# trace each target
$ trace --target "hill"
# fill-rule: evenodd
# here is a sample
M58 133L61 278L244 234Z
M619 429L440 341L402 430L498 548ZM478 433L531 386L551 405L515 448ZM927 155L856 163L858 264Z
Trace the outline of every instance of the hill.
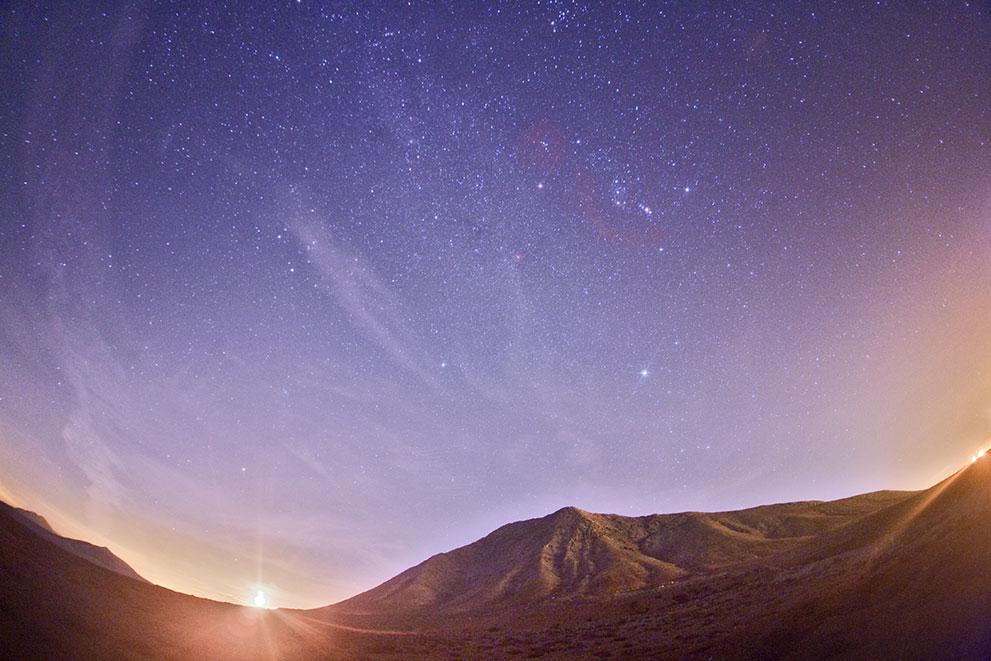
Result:
M94 545L82 540L72 539L59 535L42 516L30 511L14 507L0 500L0 511L21 522L34 532L63 549L94 564L124 576L144 582L148 582L125 562L114 554L107 548Z
M675 579L717 571L799 547L816 536L838 528L911 496L905 492L880 492L832 502L803 502L758 507L734 512L710 513L693 512L635 517L591 513L569 506L542 518L508 524L480 540L450 552L438 554L377 587L332 607L335 611L352 613L421 612L433 616L451 611L472 612L552 600L611 597L618 594L657 587Z

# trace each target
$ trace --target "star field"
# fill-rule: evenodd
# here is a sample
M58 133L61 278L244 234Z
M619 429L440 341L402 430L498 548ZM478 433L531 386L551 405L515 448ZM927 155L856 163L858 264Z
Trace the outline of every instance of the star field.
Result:
M989 258L991 254L991 17L982 3L714 3L332 4L305 1L284 3L141 3L104 8L16 2L2 10L0 80L0 496L41 512L68 530L108 544L146 577L176 589L243 602L262 589L275 606L328 604L511 520L541 515L564 505L634 514L843 496L873 489L919 487L962 461L991 433Z

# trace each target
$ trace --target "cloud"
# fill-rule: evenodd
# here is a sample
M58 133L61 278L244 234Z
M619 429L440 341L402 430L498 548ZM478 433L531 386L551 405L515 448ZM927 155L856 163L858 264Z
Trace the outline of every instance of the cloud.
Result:
M87 482L86 493L89 498L87 513L92 519L105 516L108 508L121 509L127 490L118 475L125 467L109 436L118 436L120 429L119 415L121 408L127 406L127 394L121 386L122 372L113 358L111 348L93 327L85 322L77 322L71 331L59 316L55 316L51 323L52 335L49 340L63 377L71 387L74 399L72 410L62 429L61 435L69 457L81 471Z
M125 490L116 473L123 468L123 463L115 452L104 442L95 428L87 408L83 407L74 413L62 430L62 436L69 456L80 469L88 482L86 492L91 501L90 513L96 515L103 511L105 506L110 506L116 509L120 508Z
M367 260L355 252L348 251L343 244L335 239L329 230L317 221L300 219L290 225L290 230L308 256L308 260L321 277L338 304L348 313L351 323L386 353L393 362L437 391L442 390L442 386L428 366L429 362L412 331L408 327L407 316L400 298L377 274Z

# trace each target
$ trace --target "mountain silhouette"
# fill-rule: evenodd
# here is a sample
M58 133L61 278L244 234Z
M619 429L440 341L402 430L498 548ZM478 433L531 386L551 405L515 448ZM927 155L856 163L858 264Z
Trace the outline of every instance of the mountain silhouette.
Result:
M68 538L60 535L53 529L45 518L33 512L12 506L0 500L0 510L23 523L39 535L63 549L94 564L124 576L141 581L146 581L134 569L107 548L94 545L82 540Z

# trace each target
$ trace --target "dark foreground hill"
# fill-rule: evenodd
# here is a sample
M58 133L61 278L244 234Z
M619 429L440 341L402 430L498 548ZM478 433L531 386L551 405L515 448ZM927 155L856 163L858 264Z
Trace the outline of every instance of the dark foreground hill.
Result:
M298 613L256 609L189 596L113 572L61 548L8 508L0 508L0 659L109 659L132 658L231 659L318 658L347 659L381 655L435 657L452 645L436 636L354 631Z
M566 508L543 518L506 525L476 543L430 559L367 592L333 606L309 611L262 611L185 596L116 574L66 552L6 510L0 511L0 648L17 655L105 658L118 656L244 658L459 658L472 657L509 658L991 658L991 461L990 457L921 492L882 492L837 501L775 505L734 512L619 517Z
M121 575L141 581L146 582L135 570L105 547L96 546L85 541L64 537L55 532L45 518L33 512L14 507L0 501L0 511L20 521L44 538L70 553Z

